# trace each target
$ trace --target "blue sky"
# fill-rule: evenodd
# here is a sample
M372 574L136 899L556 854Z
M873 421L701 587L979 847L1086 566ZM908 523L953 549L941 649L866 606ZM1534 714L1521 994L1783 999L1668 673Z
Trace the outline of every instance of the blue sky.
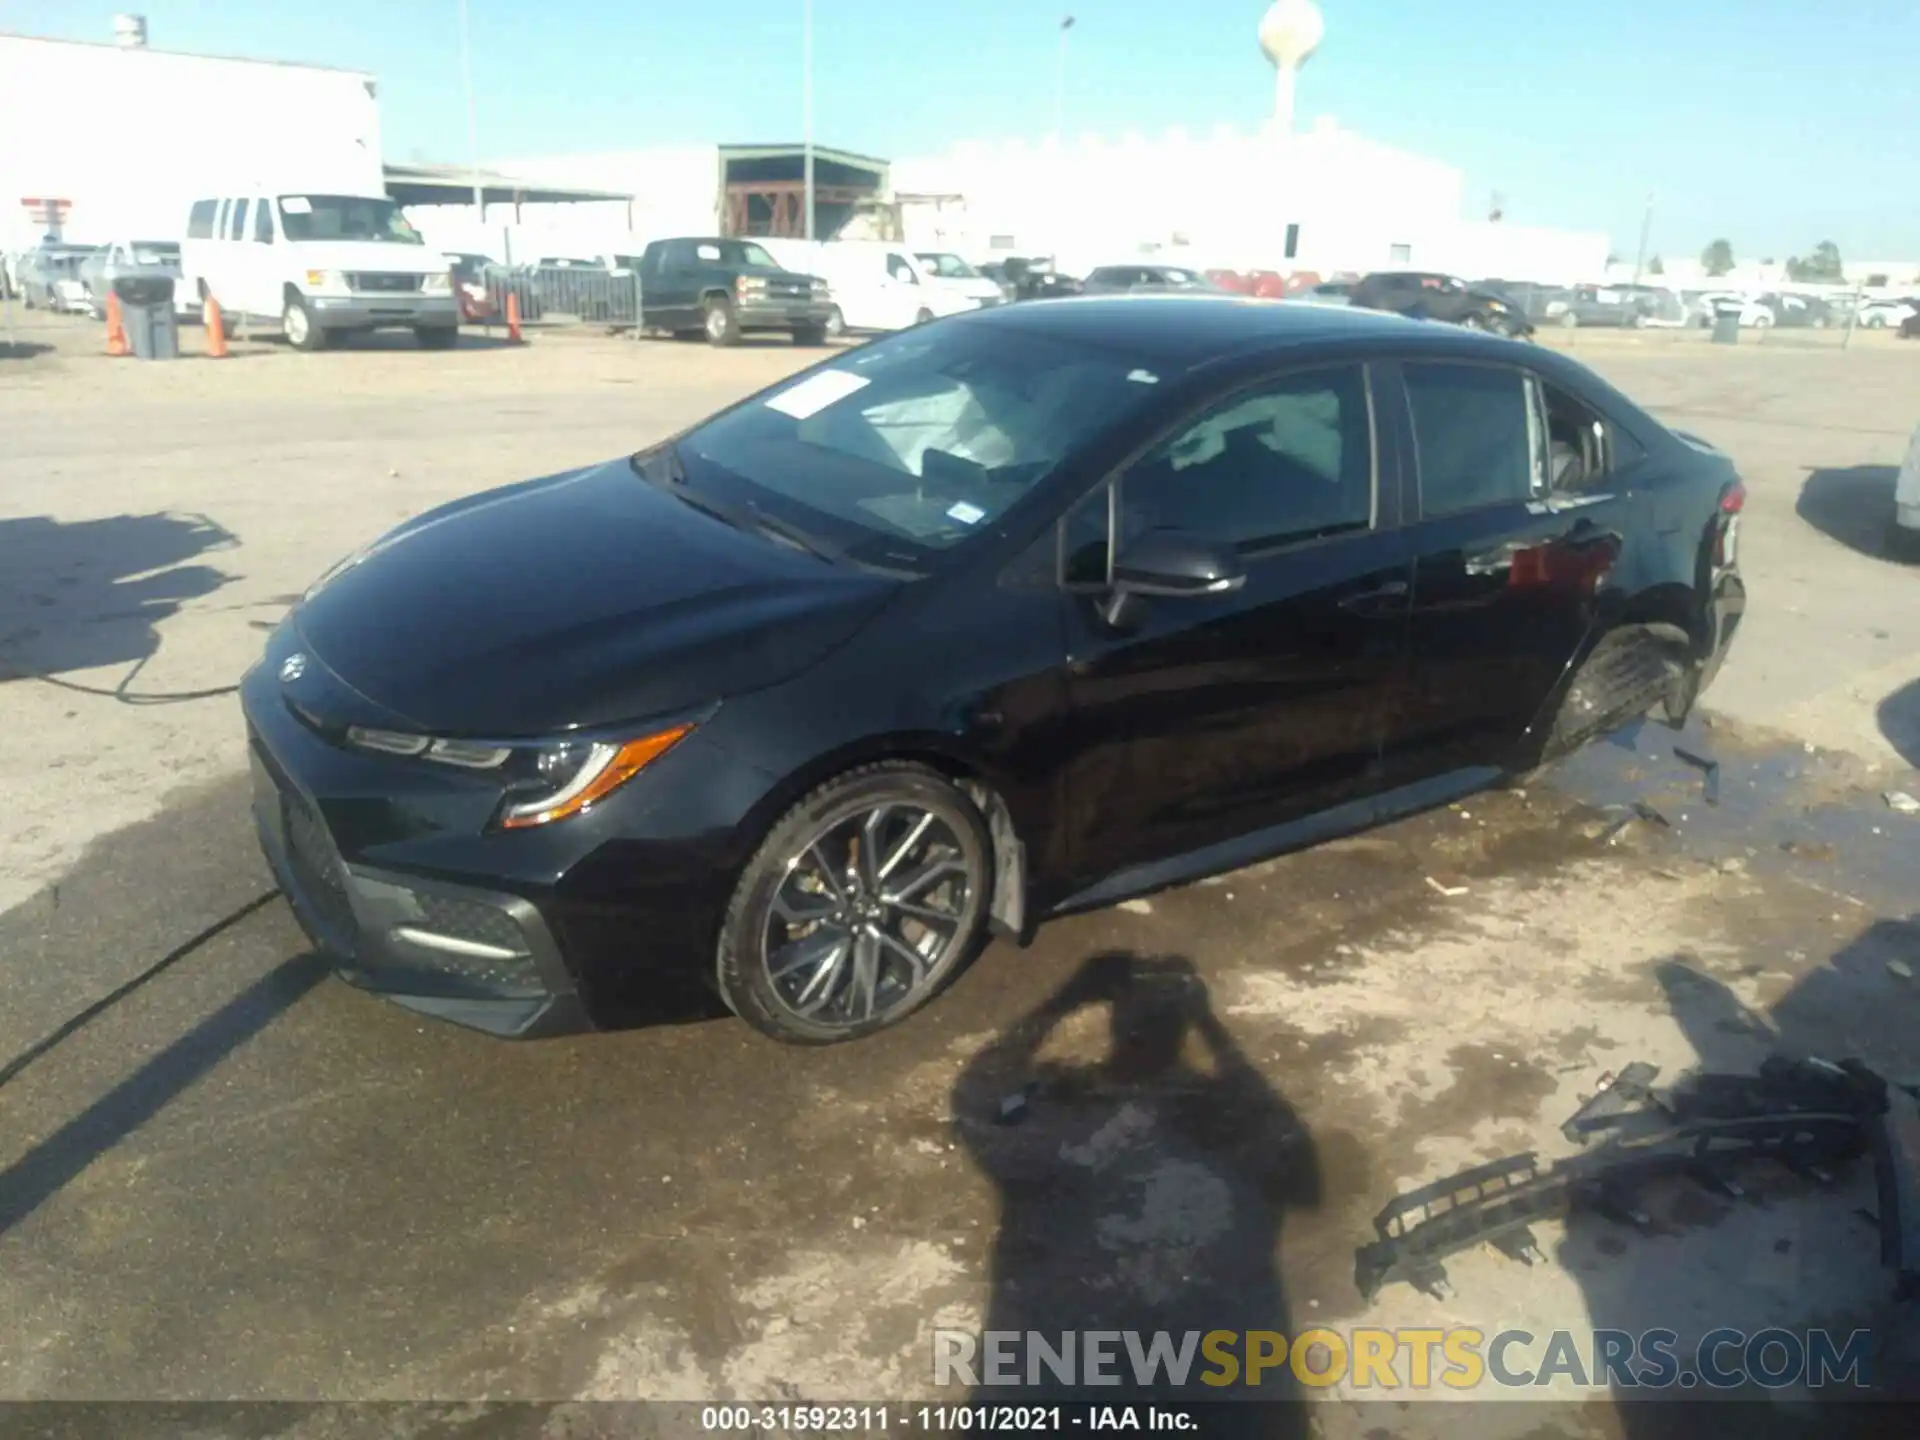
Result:
M1913 0L1469 0L1321 0L1328 35L1299 84L1302 121L1324 113L1365 134L1463 166L1473 209L1498 191L1511 221L1607 231L1623 256L1634 251L1646 195L1657 195L1652 250L1680 256L1723 234L1746 256L1781 258L1832 238L1849 258L1906 259L1920 255L1920 83L1920 4ZM1270 104L1270 74L1254 40L1263 0L1055 0L949 0L943 4L815 0L816 140L882 157L922 153L961 138L1044 134L1051 127L1059 16L1072 12L1066 106L1069 131L1257 124ZM483 156L685 143L797 141L801 128L801 0L732 0L724 5L625 0L470 0ZM0 0L0 30L105 40L116 10L144 10L155 47L335 64L378 74L389 159L466 159L456 0Z

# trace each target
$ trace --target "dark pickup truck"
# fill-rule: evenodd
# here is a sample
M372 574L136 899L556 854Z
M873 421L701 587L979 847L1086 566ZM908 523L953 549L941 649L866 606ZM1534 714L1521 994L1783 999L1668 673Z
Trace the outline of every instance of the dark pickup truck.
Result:
M749 332L788 331L799 344L822 344L834 304L823 280L784 270L762 246L745 239L692 237L649 242L638 262L643 327L683 334L703 332L712 345L732 345Z

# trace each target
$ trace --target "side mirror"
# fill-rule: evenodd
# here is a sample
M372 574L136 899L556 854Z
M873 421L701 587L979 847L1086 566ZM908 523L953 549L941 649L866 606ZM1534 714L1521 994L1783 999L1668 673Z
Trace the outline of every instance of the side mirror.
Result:
M1155 529L1134 539L1120 551L1114 566L1112 592L1103 610L1109 625L1123 625L1132 597L1188 598L1237 592L1246 582L1245 572L1231 549L1183 530Z

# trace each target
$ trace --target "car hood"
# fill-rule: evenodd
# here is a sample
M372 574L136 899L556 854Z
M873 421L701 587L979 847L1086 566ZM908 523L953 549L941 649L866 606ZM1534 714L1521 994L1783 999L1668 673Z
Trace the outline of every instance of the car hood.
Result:
M705 515L641 479L623 460L473 496L433 511L395 530L315 587L293 616L306 648L359 694L432 734L506 739L637 720L704 704L789 679L850 637L904 583L826 561Z

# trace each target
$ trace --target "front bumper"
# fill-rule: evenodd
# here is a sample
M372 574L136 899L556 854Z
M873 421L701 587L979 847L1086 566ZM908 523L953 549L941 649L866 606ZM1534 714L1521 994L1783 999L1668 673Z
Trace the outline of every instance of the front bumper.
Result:
M249 736L254 821L263 851L297 918L317 949L332 958L342 979L420 1012L503 1037L529 1038L590 1028L590 1022L540 911L522 897L345 863L312 799L302 792L254 731Z
M831 301L805 300L760 299L743 301L736 307L736 317L743 330L783 329L814 326L823 327L827 325L835 307Z
M314 321L325 330L340 330L411 326L456 328L460 322L459 302L452 293L431 295L401 292L390 294L361 294L350 296L307 296L307 304Z

